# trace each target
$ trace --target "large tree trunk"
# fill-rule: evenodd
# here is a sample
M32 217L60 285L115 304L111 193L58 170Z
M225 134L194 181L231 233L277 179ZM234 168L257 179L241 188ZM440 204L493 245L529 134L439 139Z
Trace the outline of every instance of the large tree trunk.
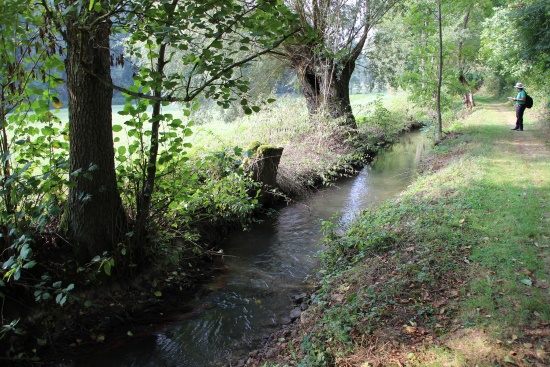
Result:
M310 115L322 112L326 112L332 119L343 119L344 124L356 129L356 123L351 106L349 92L349 85L352 74L355 68L355 61L349 61L343 62L343 65L334 65L334 61L324 62L327 60L323 60L297 69L299 78L302 85L302 89Z
M72 188L71 186L63 225L76 245L76 256L81 260L89 259L106 251L112 251L117 243L121 242L127 230L127 222L120 196L118 192L115 171L112 126L112 89L100 80L110 81L110 48L109 44L110 22L100 21L90 29L85 29L76 19L68 20L65 34L67 45L67 56L65 60L69 98L70 164ZM89 25L95 16L91 12Z

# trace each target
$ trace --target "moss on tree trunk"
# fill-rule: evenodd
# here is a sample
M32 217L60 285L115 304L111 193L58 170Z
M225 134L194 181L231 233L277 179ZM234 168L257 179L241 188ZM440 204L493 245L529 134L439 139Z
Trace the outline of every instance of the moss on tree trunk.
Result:
M276 188L277 185L276 180L278 167L284 148L270 145L264 145L254 144L251 150L255 151L253 159L246 169L252 172L254 180L263 184L264 188L264 194L261 201L266 201L268 197L266 194L268 190Z

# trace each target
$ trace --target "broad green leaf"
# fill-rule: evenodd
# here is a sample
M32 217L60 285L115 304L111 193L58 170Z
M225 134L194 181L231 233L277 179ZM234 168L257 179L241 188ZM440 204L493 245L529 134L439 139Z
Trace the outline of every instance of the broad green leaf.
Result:
M109 276L111 275L111 266L110 262L106 261L108 262L103 263L105 264L103 265L105 274Z

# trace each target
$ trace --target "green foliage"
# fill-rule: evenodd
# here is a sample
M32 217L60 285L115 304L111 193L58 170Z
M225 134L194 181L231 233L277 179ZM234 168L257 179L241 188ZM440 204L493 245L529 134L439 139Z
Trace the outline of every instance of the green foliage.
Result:
M249 224L250 216L258 206L258 202L255 197L259 194L259 186L251 180L241 167L243 157L241 149L233 149L211 154L203 157L204 160L187 166L189 171L180 171L175 174L194 179L179 187L180 191L169 198L167 194L163 199L163 203L169 202L167 215L174 217L179 228L187 228L190 224L204 221L215 221L221 219L238 222L244 225Z
M45 274L46 275L42 275L41 280L35 287L34 296L37 302L43 301L47 301L51 299L55 296L55 302L62 307L70 296L70 292L74 289L74 284L70 284L66 287L62 287L62 281L58 281L52 282L49 275Z
M405 123L409 120L410 116L406 116L401 110L389 110L382 101L382 96L378 95L375 100L369 103L361 109L361 115L357 119L358 126L362 131L363 129L375 135L377 140L381 142L385 142L389 139L394 139L405 127L406 129Z
M525 59L530 61L547 63L550 56L550 22L548 15L550 12L550 6L547 1L539 0L531 0L525 2L524 6L513 7L512 17L515 22L515 27L517 31L516 39L521 46L520 56Z
M536 0L526 1L521 7L514 4L497 8L493 16L486 20L482 34L482 55L494 74L499 76L505 86L506 94L510 93L510 87L514 85L516 81L522 81L524 85L530 86L532 92L544 100L550 91L548 62L550 53L550 34L547 29L549 8L547 2Z
M61 282L50 279L38 262L37 254L45 250L38 234L50 231L52 221L60 215L60 204L64 198L67 186L68 160L68 143L67 124L60 121L50 106L57 108L62 106L55 89L59 84L63 64L59 56L55 54L55 40L43 29L44 17L33 9L31 1L10 1L0 3L0 11L3 15L0 30L0 67L3 71L0 78L0 294L3 303L13 299L13 291L23 294L33 294L37 301L46 301L60 305L65 304L75 284L63 287ZM19 320L10 320L11 315L3 314L0 339L13 334L20 335L25 333L25 325Z
M436 96L438 75L439 39L436 2L419 0L402 3L394 10L391 17L381 26L374 38L374 46L367 53L370 69L377 80L383 81L395 87L400 87L409 91L411 100L417 107L425 109L427 114L433 114L436 109ZM483 20L491 14L493 4L489 1L478 2L468 1L457 2L441 1L442 12L443 70L443 83L441 93L441 107L443 112L455 109L455 101L470 92L475 92L482 84L487 71L479 63L480 35L483 25Z
M2 13L9 14L2 29L1 45L3 50L0 57L0 63L6 72L1 76L0 123L0 194L2 198L0 202L0 243L2 247L3 264L1 273L5 279L18 281L24 269L31 269L36 263L32 258L33 252L31 248L35 233L43 231L53 217L59 214L59 199L62 195L62 187L65 183L65 174L68 166L66 156L68 148L66 129L50 110L50 103L56 105L60 102L52 89L57 86L59 79L56 70L62 70L63 65L57 55L50 55L49 40L35 28L43 22L42 18L30 11L26 2L10 2L3 5Z
M162 132L158 140L160 148L158 155L155 189L151 199L151 215L147 225L151 233L155 233L156 245L149 247L148 253L161 261L178 261L179 255L185 248L175 249L165 252L164 245L170 247L171 239L178 237L193 245L198 239L195 233L204 223L213 223L222 220L247 226L251 219L251 215L258 207L258 202L255 198L259 189L241 167L245 155L242 149L236 148L190 158L187 152L192 146L189 140L193 123L174 118L173 114L161 114L156 117L161 123ZM139 191L147 177L148 155L151 143L148 139L150 132L145 124L150 121L147 101L140 101L137 105L127 104L120 114L131 118L125 122L123 130L127 133L127 144L117 147L117 170L123 198L130 213L137 213L139 197L130 196ZM166 253L166 259L157 256Z
M482 45L481 54L487 63L495 72L515 76L522 75L526 72L525 64L521 62L520 53L520 44L514 42L516 30L511 26L512 22L509 10L505 8L498 8L491 18L487 19L482 33Z
M246 114L257 112L258 106L250 106L245 96L249 89L248 80L237 75L236 70L245 67L247 63L274 48L293 31L293 21L294 17L282 2L262 1L252 4L242 1L210 1L202 0L182 2L175 8L156 2L141 2L135 4L134 12L144 14L140 21L126 28L131 35L127 43L129 55L135 59L142 67L135 84L144 94L151 90L162 90L164 94L185 101L191 101L201 95L214 100L222 107L229 108L233 102L238 101ZM148 61L157 57L159 45L167 45L167 55L165 59L169 64L164 73L159 74ZM166 17L170 21L166 25ZM177 59L177 63L170 62Z

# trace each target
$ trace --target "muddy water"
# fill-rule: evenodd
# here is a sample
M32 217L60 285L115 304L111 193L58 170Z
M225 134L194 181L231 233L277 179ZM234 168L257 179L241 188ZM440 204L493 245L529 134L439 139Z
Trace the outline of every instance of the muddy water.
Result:
M292 307L291 296L307 291L304 280L315 273L317 264L315 255L320 249L318 244L321 237L320 222L337 216L344 226L360 211L393 197L407 186L413 178L421 155L428 143L421 132L413 132L405 135L400 142L378 156L372 164L366 167L355 177L341 180L332 188L321 190L306 201L288 206L279 211L277 218L266 220L249 231L232 235L223 246L225 255L218 265L226 270L208 287L213 291L207 296L193 301L194 311L167 325L160 327L147 336L130 338L124 345L104 351L99 351L91 358L78 362L78 366L120 367L125 366L168 366L203 367L223 365L235 356L241 356L259 346L264 338L278 326L290 321L289 312Z

